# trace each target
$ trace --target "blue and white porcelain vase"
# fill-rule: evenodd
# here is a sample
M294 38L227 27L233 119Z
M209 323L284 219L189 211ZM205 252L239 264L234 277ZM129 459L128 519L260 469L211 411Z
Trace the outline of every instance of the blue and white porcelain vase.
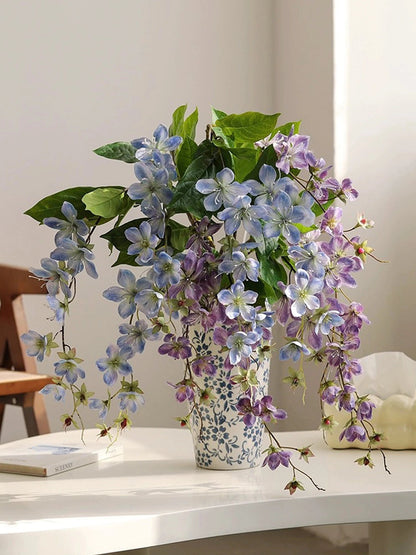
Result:
M190 416L189 423L193 439L195 458L197 466L205 469L222 470L230 470L251 468L260 465L262 458L262 443L264 427L261 421L257 419L253 427L246 426L238 412L236 405L240 397L244 395L239 387L231 383L230 378L235 372L224 369L224 356L220 349L212 340L212 331L204 332L200 327L190 328L189 337L197 351L214 357L217 371L214 376L205 375L200 379L204 388L211 388L215 398L209 405L199 405L199 410L194 410ZM259 382L257 393L259 399L267 395L269 376L270 360L267 358L258 365L257 378ZM255 368L258 364L252 363Z

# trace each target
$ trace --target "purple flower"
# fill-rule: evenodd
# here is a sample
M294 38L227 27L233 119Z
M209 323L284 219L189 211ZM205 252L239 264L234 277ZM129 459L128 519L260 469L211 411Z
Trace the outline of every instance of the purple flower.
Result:
M204 373L210 376L216 375L217 369L215 362L215 357L210 355L206 355L198 358L193 361L191 365L192 372L199 377Z
M350 413L355 407L355 395L354 397L355 389L351 384L345 384L343 389L339 393L338 398L339 406L339 410L344 410Z
M332 383L329 383L329 384L325 386L323 390L321 392L321 397L322 401L330 405L334 404L337 398L340 391L340 388L336 385Z
M263 467L267 465L271 470L275 470L278 466L282 465L288 468L290 461L291 453L287 451L281 450L275 450L267 455L262 465Z
M353 424L344 429L341 433L339 437L340 442L344 437L348 442L352 442L356 440L365 441L367 436L365 430L362 426L357 424Z
M288 174L291 168L302 169L308 169L308 163L306 159L306 155L308 151L309 139L310 137L296 134L292 134L293 130L288 136L278 133L273 139L272 144L277 156L276 167Z
M212 243L209 238L221 229L222 224L218 224L211 221L208 216L204 216L202 219L194 224L194 229L193 233L188 240L186 247L187 249L191 249L196 252L200 253L204 251L212 251Z
M191 403L194 399L194 392L193 388L188 384L190 383L188 380L184 380L176 384L168 384L176 389L175 396L178 402L190 401Z
M185 337L177 337L172 334L167 334L164 338L164 343L159 347L158 352L161 354L166 354L176 359L186 359L191 357L192 355L191 345L189 339Z
M362 400L364 401L359 402L357 409L357 419L360 420L367 420L371 419L372 415L372 412L376 405L372 402L367 400Z
M287 413L283 409L279 409L275 407L272 403L272 397L268 395L259 400L254 403L253 409L253 413L260 418L264 422L268 423L273 419L282 420L287 418Z
M338 207L331 206L324 214L321 223L320 230L329 233L330 235L337 236L341 235L343 232L343 227L341 222L342 218L342 208Z
M240 416L243 416L242 420L247 427L251 427L255 424L257 417L253 413L253 406L250 398L246 396L242 396L238 401L236 407Z

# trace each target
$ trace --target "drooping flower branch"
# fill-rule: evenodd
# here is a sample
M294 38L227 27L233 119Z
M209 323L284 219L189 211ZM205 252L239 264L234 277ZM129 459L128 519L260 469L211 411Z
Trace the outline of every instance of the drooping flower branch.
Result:
M354 201L359 196L348 178L340 183L329 175L330 167L309 149L309 137L299 134L298 122L277 126L277 116L252 112L228 115L214 109L206 140L195 143L197 111L185 118L186 106L176 109L170 129L159 124L151 140L144 137L128 142L113 143L96 150L99 155L132 163L137 181L128 187L80 187L61 191L39 202L26 213L57 231L54 250L32 274L46 283L49 305L60 328L55 337L31 331L23 337L29 354L41 360L59 345L54 341L60 333L61 346L55 366L56 382L43 389L61 402L68 391L73 398L73 411L63 416L64 426L83 426L79 409L82 404L98 412L100 435L110 435L132 424L130 417L144 401L143 392L134 376L130 360L144 351L147 341L162 340L158 354L185 361L183 378L172 385L177 401L189 403L190 411L179 420L185 426L194 410L212 401L214 392L201 385L200 377L217 373L213 357L196 349L190 339L189 328L197 325L212 331L213 341L222 349L230 378L243 393L235 408L248 427L260 418L268 430L270 442L264 463L273 469L281 465L293 469L293 477L286 488L292 493L303 486L296 475L299 470L291 460L291 449L297 451L304 460L313 455L309 447L283 449L268 424L286 417L286 412L274 406L271 396L259 397L252 363L270 355L271 333L275 320L285 328L286 339L279 349L280 359L297 363L297 369L291 368L285 381L293 387L305 386L304 360L315 360L324 367L320 388L321 404L334 404L351 415L342 435L349 441L368 441L369 449L364 464L372 465L371 452L380 436L371 426L372 403L357 393L351 379L362 370L354 354L360 344L359 335L362 325L369 323L360 304L350 300L346 289L356 287L355 273L361 270L372 249L358 236L348 237L353 230L370 228L374 224L361 214L348 231L344 230L342 208L333 202ZM116 284L103 292L104 298L117 303L121 320L118 337L96 364L106 385L117 389L100 400L84 384L85 372L74 348L66 342L65 321L76 295L76 278L84 269L91 278L97 278L91 239L99 225L114 221L114 226L102 236L119 253L115 264L138 267L140 275L121 267ZM105 423L115 403L120 411L110 424ZM333 419L323 413L321 427L330 429ZM188 216L187 226L177 221L179 213ZM132 213L135 219L121 223Z

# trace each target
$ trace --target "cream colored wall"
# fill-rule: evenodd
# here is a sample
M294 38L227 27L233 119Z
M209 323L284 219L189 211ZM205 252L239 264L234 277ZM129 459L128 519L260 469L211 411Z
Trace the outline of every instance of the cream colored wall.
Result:
M333 44L332 0L322 0L318 2L277 0L275 7L276 11L275 26L275 49L276 55L274 59L275 81L275 97L278 110L287 116L289 120L302 120L301 132L311 136L311 147L317 155L324 157L331 164L334 156L333 141ZM316 364L305 364L307 387L305 405L302 399L302 391L293 391L280 381L288 374L288 364L280 362L276 356L272 359L271 388L278 404L288 412L288 420L279 423L279 429L285 430L308 429L316 429L320 421L320 409L317 391L320 379L321 369ZM276 326L274 332L275 340L277 344L283 340L283 330Z
M106 143L151 134L160 121L169 124L172 111L180 104L198 105L201 110L201 130L208 121L210 104L231 113L255 109L269 113L277 109L273 97L273 2L245 0L176 1L126 0L117 3L110 0L77 0L67 3L50 0L23 3L5 0L2 4L0 27L1 85L0 89L1 187L0 262L19 265L38 266L40 257L48 256L53 247L53 232L38 225L22 213L39 199L61 188L82 185L128 185L135 181L131 166L101 158L92 153L93 149ZM105 244L97 248L98 282L86 277L80 283L79 298L68 327L68 337L77 347L93 390L103 386L94 361L103 356L105 347L116 339L119 321L115 304L102 299L100 292L115 282L116 271L107 270L109 262ZM158 357L154 342L134 364L147 396L147 404L136 418L136 424L177 426L173 416L181 413L166 382L178 380L182 368L167 357ZM24 435L20 411L11 407L7 411L2 442ZM37 298L30 306L30 325L35 329L46 332L48 311ZM47 397L47 405L52 429L57 431L62 407ZM86 412L85 423L93 426L95 414ZM50 365L42 364L42 371L51 371Z

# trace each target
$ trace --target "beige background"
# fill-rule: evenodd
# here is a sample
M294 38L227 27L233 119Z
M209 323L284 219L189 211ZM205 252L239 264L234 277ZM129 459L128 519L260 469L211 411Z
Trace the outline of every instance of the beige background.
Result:
M201 108L200 134L208 120L210 104L229 113L250 110L283 113L284 120L303 119L303 132L312 135L312 148L330 162L336 158L338 177L351 176L362 196L348 212L351 223L360 209L377 222L375 230L367 234L379 257L390 260L387 266L370 261L353 297L363 302L373 325L363 332L360 355L382 350L402 350L415 359L414 223L415 199L413 169L415 135L413 35L412 25L416 9L410 0L397 2L346 0L296 0L218 0L202 1L100 0L61 2L46 0L26 3L4 0L0 4L0 57L2 84L0 90L1 186L0 262L39 267L39 259L52 251L53 234L22 214L39 199L61 188L83 185L128 185L135 180L131 166L97 157L91 150L106 143L151 134L159 122L169 124L173 109L183 103ZM105 244L99 244L96 251L99 282L86 277L80 282L78 303L73 308L67 334L83 359L91 390L103 389L94 361L104 355L105 347L115 340L119 321L115 304L103 300L100 293L115 282L116 271L108 269L109 260ZM175 426L174 416L181 414L166 383L180 377L181 365L156 355L157 345L149 343L143 355L135 359L136 370L148 401L134 421L137 426ZM300 392L294 394L279 382L288 370L273 358L271 390L279 405L290 412L285 428L316 428L319 422L318 398L315 392L321 371L315 365L308 369L306 406L302 405ZM17 438L24 434L20 411L8 407L1 442ZM47 310L40 298L29 302L30 327L42 332L48 331ZM52 430L59 430L62 406L46 399ZM95 414L85 412L86 425L93 426ZM43 372L52 371L47 362L40 367Z

